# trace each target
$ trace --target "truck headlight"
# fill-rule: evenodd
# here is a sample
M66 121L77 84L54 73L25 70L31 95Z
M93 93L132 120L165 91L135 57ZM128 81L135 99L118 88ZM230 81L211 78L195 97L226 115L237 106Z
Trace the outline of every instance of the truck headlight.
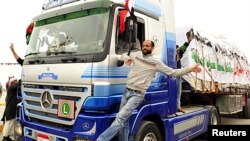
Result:
M16 137L21 136L23 135L23 130L20 122L18 121L16 121L14 127L15 136L18 136Z

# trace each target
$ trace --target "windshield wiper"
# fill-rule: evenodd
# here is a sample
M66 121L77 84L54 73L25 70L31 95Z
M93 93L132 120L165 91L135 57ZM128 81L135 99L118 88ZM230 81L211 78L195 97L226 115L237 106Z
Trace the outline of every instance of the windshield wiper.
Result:
M64 63L74 62L72 63L74 63L78 61L78 58L76 57L65 57L67 58L63 58L60 60Z
M43 64L44 62L44 60L40 58L38 54L40 54L40 52L34 52L30 53L29 52L26 56L25 54L25 57L33 55L37 58L35 59L29 59L29 61L28 61L30 64L41 63Z
M78 52L67 51L53 52L47 51L49 52L46 52L47 57L49 55L53 55L66 54L71 54L69 55L74 54Z
M38 63L44 64L46 62L42 59L35 59L33 60L32 60L27 61L31 64L36 64L34 63L40 64Z
M24 56L26 57L32 55L37 55L41 53L39 52L31 52L33 53L29 53ZM38 55L38 57L39 57L39 56Z
M62 58L61 61L65 63L72 62L77 62L78 60L78 58L72 55L76 53L76 52L69 51L65 52L67 51L62 51L60 52L56 52L59 54L70 54L70 56L65 58Z
M60 52L55 52L58 54L74 54L78 52L68 51L62 51Z

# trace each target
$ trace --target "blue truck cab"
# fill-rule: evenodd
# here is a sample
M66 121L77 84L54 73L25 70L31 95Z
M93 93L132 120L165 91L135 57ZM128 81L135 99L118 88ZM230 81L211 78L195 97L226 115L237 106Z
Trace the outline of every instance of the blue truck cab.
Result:
M121 59L121 55L127 52L127 49L121 49L119 45L119 33L120 13L124 6L125 1L117 0L65 0L59 1L51 0L44 4L42 13L33 18L34 26L28 47L23 67L21 93L22 103L18 104L17 120L15 127L15 135L17 140L30 141L38 140L43 141L95 141L102 132L109 127L118 112L121 99L125 86L127 77L130 67L125 65L117 66L117 61ZM161 141L170 141L190 139L206 132L208 125L213 121L219 120L217 116L214 116L217 112L216 108L212 106L206 109L202 106L188 107L186 114L178 113L176 104L178 87L176 77L167 76L162 73L157 73L154 80L146 92L145 99L141 106L134 111L129 121L129 141L136 141L148 140ZM156 46L153 54L167 65L176 69L176 62L175 58L176 50L176 42L173 5L171 0L158 1L152 0L135 0L134 7L138 23L137 36L141 44L146 39L153 40Z

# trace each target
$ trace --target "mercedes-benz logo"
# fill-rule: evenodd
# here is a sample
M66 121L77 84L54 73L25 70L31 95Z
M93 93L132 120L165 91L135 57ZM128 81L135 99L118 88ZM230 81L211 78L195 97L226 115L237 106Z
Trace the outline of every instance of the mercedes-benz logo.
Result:
M89 128L89 124L86 122L83 123L83 128L84 130L88 130Z
M53 95L48 91L44 91L41 96L41 105L44 109L48 109L52 107L53 103L52 105Z

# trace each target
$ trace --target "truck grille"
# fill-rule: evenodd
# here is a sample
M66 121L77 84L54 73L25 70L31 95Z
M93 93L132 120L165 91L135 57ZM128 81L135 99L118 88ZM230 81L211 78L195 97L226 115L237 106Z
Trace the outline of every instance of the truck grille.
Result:
M75 119L76 118L72 119L62 118L57 116L58 110L58 100L60 99L71 100L75 101L75 117L78 116L79 113L83 104L83 103L87 97L91 95L91 90L90 86L78 87L55 86L43 85L27 84L23 84L23 99L25 111L25 114L32 119L33 122L46 123L44 122L52 123L56 123L66 125L73 125L75 121ZM41 98L42 94L46 91L50 91L49 92L52 96L51 104L51 108L46 109L42 106L41 102Z

